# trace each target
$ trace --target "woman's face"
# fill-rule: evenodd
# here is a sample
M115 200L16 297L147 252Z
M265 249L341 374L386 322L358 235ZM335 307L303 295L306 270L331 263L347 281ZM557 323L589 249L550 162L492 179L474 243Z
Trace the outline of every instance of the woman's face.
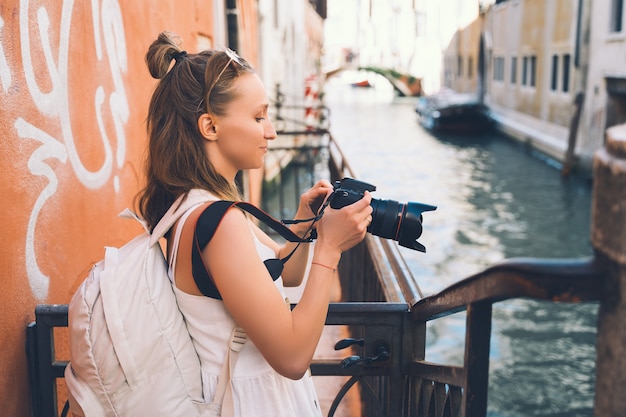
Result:
M209 148L209 156L220 173L226 177L233 179L238 170L259 168L263 166L263 161L268 149L268 140L276 139L276 132L269 118L268 112L269 102L263 83L256 74L246 74L238 77L235 81L236 98L227 106L226 113L216 119L216 134L217 140L213 143L217 149L218 155L214 155Z

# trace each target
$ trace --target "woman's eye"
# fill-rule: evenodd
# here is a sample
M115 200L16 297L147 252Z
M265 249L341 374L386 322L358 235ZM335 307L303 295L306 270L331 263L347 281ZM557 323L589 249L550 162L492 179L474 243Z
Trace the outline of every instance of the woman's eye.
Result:
M266 119L263 117L258 117L254 119L258 122L260 122Z

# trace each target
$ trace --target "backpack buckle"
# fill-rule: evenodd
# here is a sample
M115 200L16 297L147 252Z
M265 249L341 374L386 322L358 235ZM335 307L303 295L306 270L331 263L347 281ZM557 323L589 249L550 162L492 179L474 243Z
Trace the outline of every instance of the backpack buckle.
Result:
M232 351L239 352L242 350L245 343L247 339L247 336L244 330L240 327L236 326L233 330L230 341L230 348Z

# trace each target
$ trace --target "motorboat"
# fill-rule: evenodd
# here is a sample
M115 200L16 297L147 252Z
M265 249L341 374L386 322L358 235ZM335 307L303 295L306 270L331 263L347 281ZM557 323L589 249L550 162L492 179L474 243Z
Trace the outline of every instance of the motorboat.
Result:
M475 95L469 94L462 94L446 90L433 95L419 97L416 103L415 110L418 114L420 124L426 128L433 131L465 133L478 133L491 129L494 123L488 107L482 102L477 99Z

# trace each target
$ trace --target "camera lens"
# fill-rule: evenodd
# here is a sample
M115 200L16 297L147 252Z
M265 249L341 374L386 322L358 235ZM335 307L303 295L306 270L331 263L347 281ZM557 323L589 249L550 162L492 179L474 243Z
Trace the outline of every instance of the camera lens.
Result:
M373 235L398 241L401 246L420 251L425 253L425 247L416 241L422 233L422 212L436 210L436 206L413 202L403 204L393 200L384 200L372 199L370 204L372 208L372 221L366 230ZM362 199L365 191L376 191L376 186L349 178L345 178L340 181L336 181L334 185L334 191L327 201L332 209L339 209ZM320 213L324 211L325 204Z
M372 221L367 231L379 237L397 240L397 234L399 226L401 222L402 208L403 205L396 201L392 200L384 200L372 199L370 204L373 210L372 215Z
M373 210L372 215L372 221L367 231L372 234L383 238L392 239L398 241L401 246L420 251L425 253L425 247L417 241L422 233L422 217L421 212L426 211L435 210L435 207L426 204L411 202L403 204L393 200L382 200L372 199L371 206Z

